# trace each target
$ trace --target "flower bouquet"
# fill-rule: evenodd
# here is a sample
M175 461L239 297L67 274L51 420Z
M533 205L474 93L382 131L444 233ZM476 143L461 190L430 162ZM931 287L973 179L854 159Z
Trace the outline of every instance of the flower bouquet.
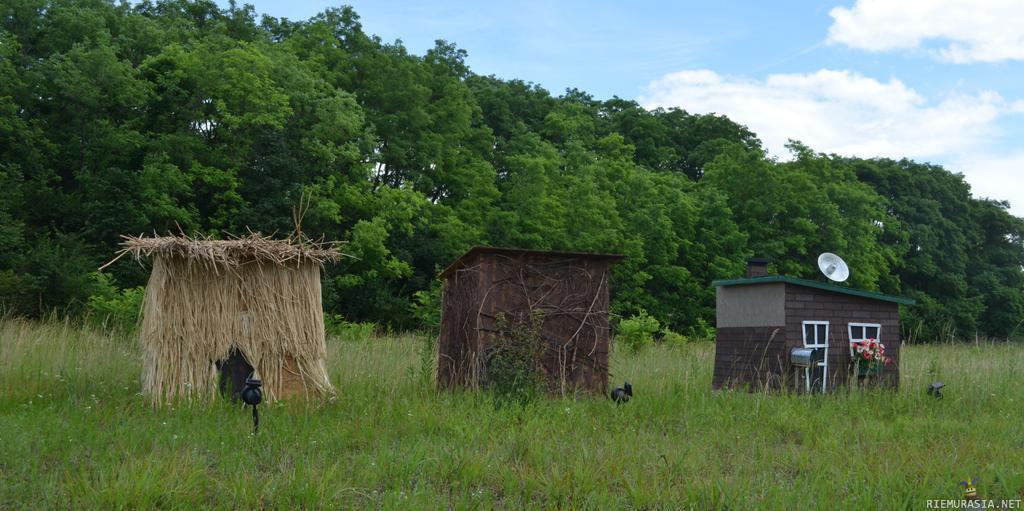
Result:
M853 358L856 363L857 373L858 377L862 377L878 375L882 373L884 366L891 362L891 358L885 355L885 346L880 342L872 338L852 343L853 351Z

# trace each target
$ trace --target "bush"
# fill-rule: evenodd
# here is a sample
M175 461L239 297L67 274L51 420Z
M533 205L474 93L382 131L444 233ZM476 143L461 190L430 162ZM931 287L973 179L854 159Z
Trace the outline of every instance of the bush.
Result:
M673 331L667 328L664 328L661 333L661 343L666 346L671 347L678 347L687 343L691 340L682 334Z
M118 289L111 275L93 272L90 277L95 285L96 290L88 299L86 304L88 321L95 326L108 330L126 332L132 331L137 327L141 311L142 303L145 292L144 287L137 287L125 289Z
M616 342L624 346L629 350L633 352L637 352L648 346L653 345L654 341L654 334L658 332L661 324L653 317L648 314L645 310L641 309L639 314L620 321L616 338Z
M666 327L661 330L660 343L666 346L674 348L690 343L707 342L713 342L715 334L715 329L707 324L702 318L698 318L697 324L687 327L683 333L676 332Z
M442 288L441 284L438 280L427 289L415 292L413 296L413 303L410 308L414 318L419 322L420 328L433 332L439 329L442 304Z
M692 341L697 342L713 342L715 337L715 328L707 323L703 318L698 318L696 325L689 327L686 337Z
M544 383L541 359L544 352L540 334L543 318L542 314L537 313L521 321L509 321L505 314L500 314L497 319L498 334L489 352L485 355L486 369L483 379L483 387L493 393L496 403L510 402L525 404L531 401L543 392Z
M324 314L325 333L329 336L336 337L346 341L368 342L378 329L378 324L371 322L348 322L341 314Z

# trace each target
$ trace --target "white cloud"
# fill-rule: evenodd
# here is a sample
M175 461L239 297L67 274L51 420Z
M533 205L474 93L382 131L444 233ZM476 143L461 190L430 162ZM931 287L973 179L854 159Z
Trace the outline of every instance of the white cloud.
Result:
M679 107L694 113L719 113L747 126L759 136L771 155L788 157L785 145L789 139L797 139L818 151L864 157L910 158L937 163L958 162L953 171L961 171L980 194L1012 201L1016 215L1024 215L1024 186L1019 196L1011 197L1006 183L1014 182L1023 161L981 157L997 134L996 123L1000 117L1024 109L1024 101L1010 103L994 92L985 91L974 95L953 94L937 99L927 98L895 78L884 82L852 72L823 69L813 73L771 75L762 80L723 76L709 70L689 70L672 73L650 83L640 101L646 108Z
M1001 155L975 154L966 155L945 166L949 170L963 173L972 190L973 196L1009 201L1011 206L1010 211L1017 216L1024 217L1024 186L1019 185L1020 179L1024 171L1024 152Z
M1024 7L1019 0L857 0L852 8L836 7L829 12L834 21L829 30L828 42L844 44L853 48L875 51L918 48L928 41L940 41L944 45L933 52L941 59L958 63L1024 60Z
M647 93L640 98L647 108L677 106L692 112L713 112L726 115L756 132L772 154L780 156L787 154L784 147L788 139L797 139L818 150L865 157L881 156L926 158L969 149L980 144L992 122L1009 108L1001 97L992 91L975 95L953 95L933 103L898 80L883 82L848 71L822 70L808 74L773 74L762 81L722 76L710 70L689 70L670 74L649 84Z

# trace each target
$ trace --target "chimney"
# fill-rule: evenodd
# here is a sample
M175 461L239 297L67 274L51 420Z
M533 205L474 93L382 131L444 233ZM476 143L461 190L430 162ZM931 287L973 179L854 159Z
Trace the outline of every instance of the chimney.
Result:
M768 274L767 268L769 260L765 258L752 258L747 261L747 266L746 277L750 278L755 277L761 277L769 275Z

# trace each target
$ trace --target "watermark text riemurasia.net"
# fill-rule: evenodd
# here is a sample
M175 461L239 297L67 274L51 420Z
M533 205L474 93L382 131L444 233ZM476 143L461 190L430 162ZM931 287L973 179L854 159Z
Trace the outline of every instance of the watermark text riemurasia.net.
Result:
M955 499L929 499L927 502L927 509L994 509L998 510L1005 509L1022 509L1022 499L983 499L969 500L963 499L959 500Z

